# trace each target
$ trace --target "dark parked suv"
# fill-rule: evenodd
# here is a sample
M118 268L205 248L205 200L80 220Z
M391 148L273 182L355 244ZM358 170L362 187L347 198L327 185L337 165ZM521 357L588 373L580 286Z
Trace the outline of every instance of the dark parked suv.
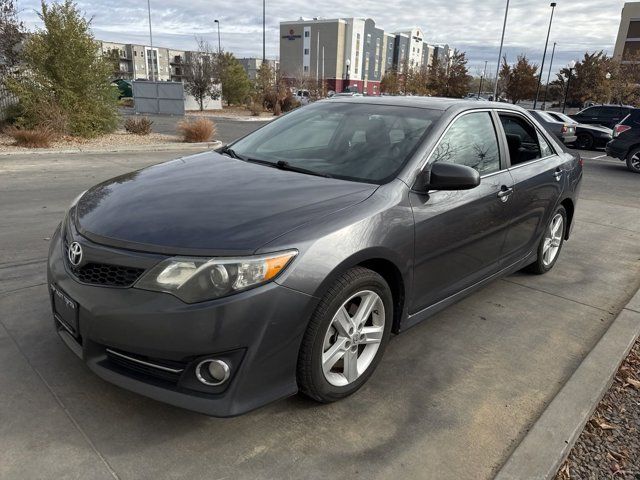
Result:
M576 122L584 124L596 124L613 129L615 125L624 119L634 107L621 105L597 105L586 108L574 115L570 115Z
M614 129L613 139L606 145L606 153L610 156L626 162L628 169L636 173L640 173L640 109L633 109Z
M120 386L171 404L217 416L237 415L300 391L319 402L331 402L352 394L366 382L380 361L391 334L403 331L495 279L525 267L539 275L552 269L570 232L582 176L582 159L567 150L522 108L499 103L412 97L342 97L299 108L224 148L161 164L105 181L77 197L52 237L48 261L48 280L54 324L59 336L97 375Z

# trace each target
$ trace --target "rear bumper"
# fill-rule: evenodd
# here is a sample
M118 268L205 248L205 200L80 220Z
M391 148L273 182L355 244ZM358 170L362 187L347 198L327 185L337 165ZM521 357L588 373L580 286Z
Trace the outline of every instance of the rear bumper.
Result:
M614 139L607 143L605 149L606 154L611 157L619 159L625 161L628 154L628 149L625 145L621 145L620 142Z
M100 377L121 387L166 403L214 416L226 417L241 414L297 392L296 367L299 347L310 314L316 303L313 297L273 283L217 300L189 305L168 294L128 288L105 287L82 284L69 274L62 256L62 243L59 229L52 238L48 262L48 282L77 303L78 326L76 331L54 316L55 327L64 342ZM231 376L223 385L215 387L201 384L195 375L195 367L203 358L220 358L231 366ZM91 242L80 237L75 239L86 244ZM91 248L100 249L100 245L92 244Z

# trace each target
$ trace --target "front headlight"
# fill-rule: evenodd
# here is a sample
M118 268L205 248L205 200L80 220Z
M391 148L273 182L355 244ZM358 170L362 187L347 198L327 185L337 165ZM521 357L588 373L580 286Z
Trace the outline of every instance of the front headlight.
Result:
M133 287L140 289L170 293L187 303L194 303L217 298L228 295L271 281L282 272L297 254L296 249L271 254L256 256L230 258L174 257L166 259L146 272Z

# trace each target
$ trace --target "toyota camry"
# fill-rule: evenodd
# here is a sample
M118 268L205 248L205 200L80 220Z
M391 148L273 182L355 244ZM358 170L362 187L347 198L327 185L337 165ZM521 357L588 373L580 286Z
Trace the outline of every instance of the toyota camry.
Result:
M321 402L332 402L353 394L368 380L380 362L391 334L402 332L495 279L524 268L536 275L552 270L571 231L582 174L582 159L568 151L522 108L499 103L412 97L346 97L305 106L222 148L146 168L98 184L75 199L52 238L48 262L48 284L55 328L62 340L99 376L116 385L173 405L216 416L237 415L299 392Z

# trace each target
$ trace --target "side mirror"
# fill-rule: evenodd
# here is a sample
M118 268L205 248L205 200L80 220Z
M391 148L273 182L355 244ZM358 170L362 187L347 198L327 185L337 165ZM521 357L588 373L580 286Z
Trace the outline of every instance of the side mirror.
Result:
M436 162L431 165L431 169L424 171L419 174L413 189L425 193L431 190L443 190L447 191L472 189L476 187L480 184L480 176L477 170L467 166L452 163L440 162Z

